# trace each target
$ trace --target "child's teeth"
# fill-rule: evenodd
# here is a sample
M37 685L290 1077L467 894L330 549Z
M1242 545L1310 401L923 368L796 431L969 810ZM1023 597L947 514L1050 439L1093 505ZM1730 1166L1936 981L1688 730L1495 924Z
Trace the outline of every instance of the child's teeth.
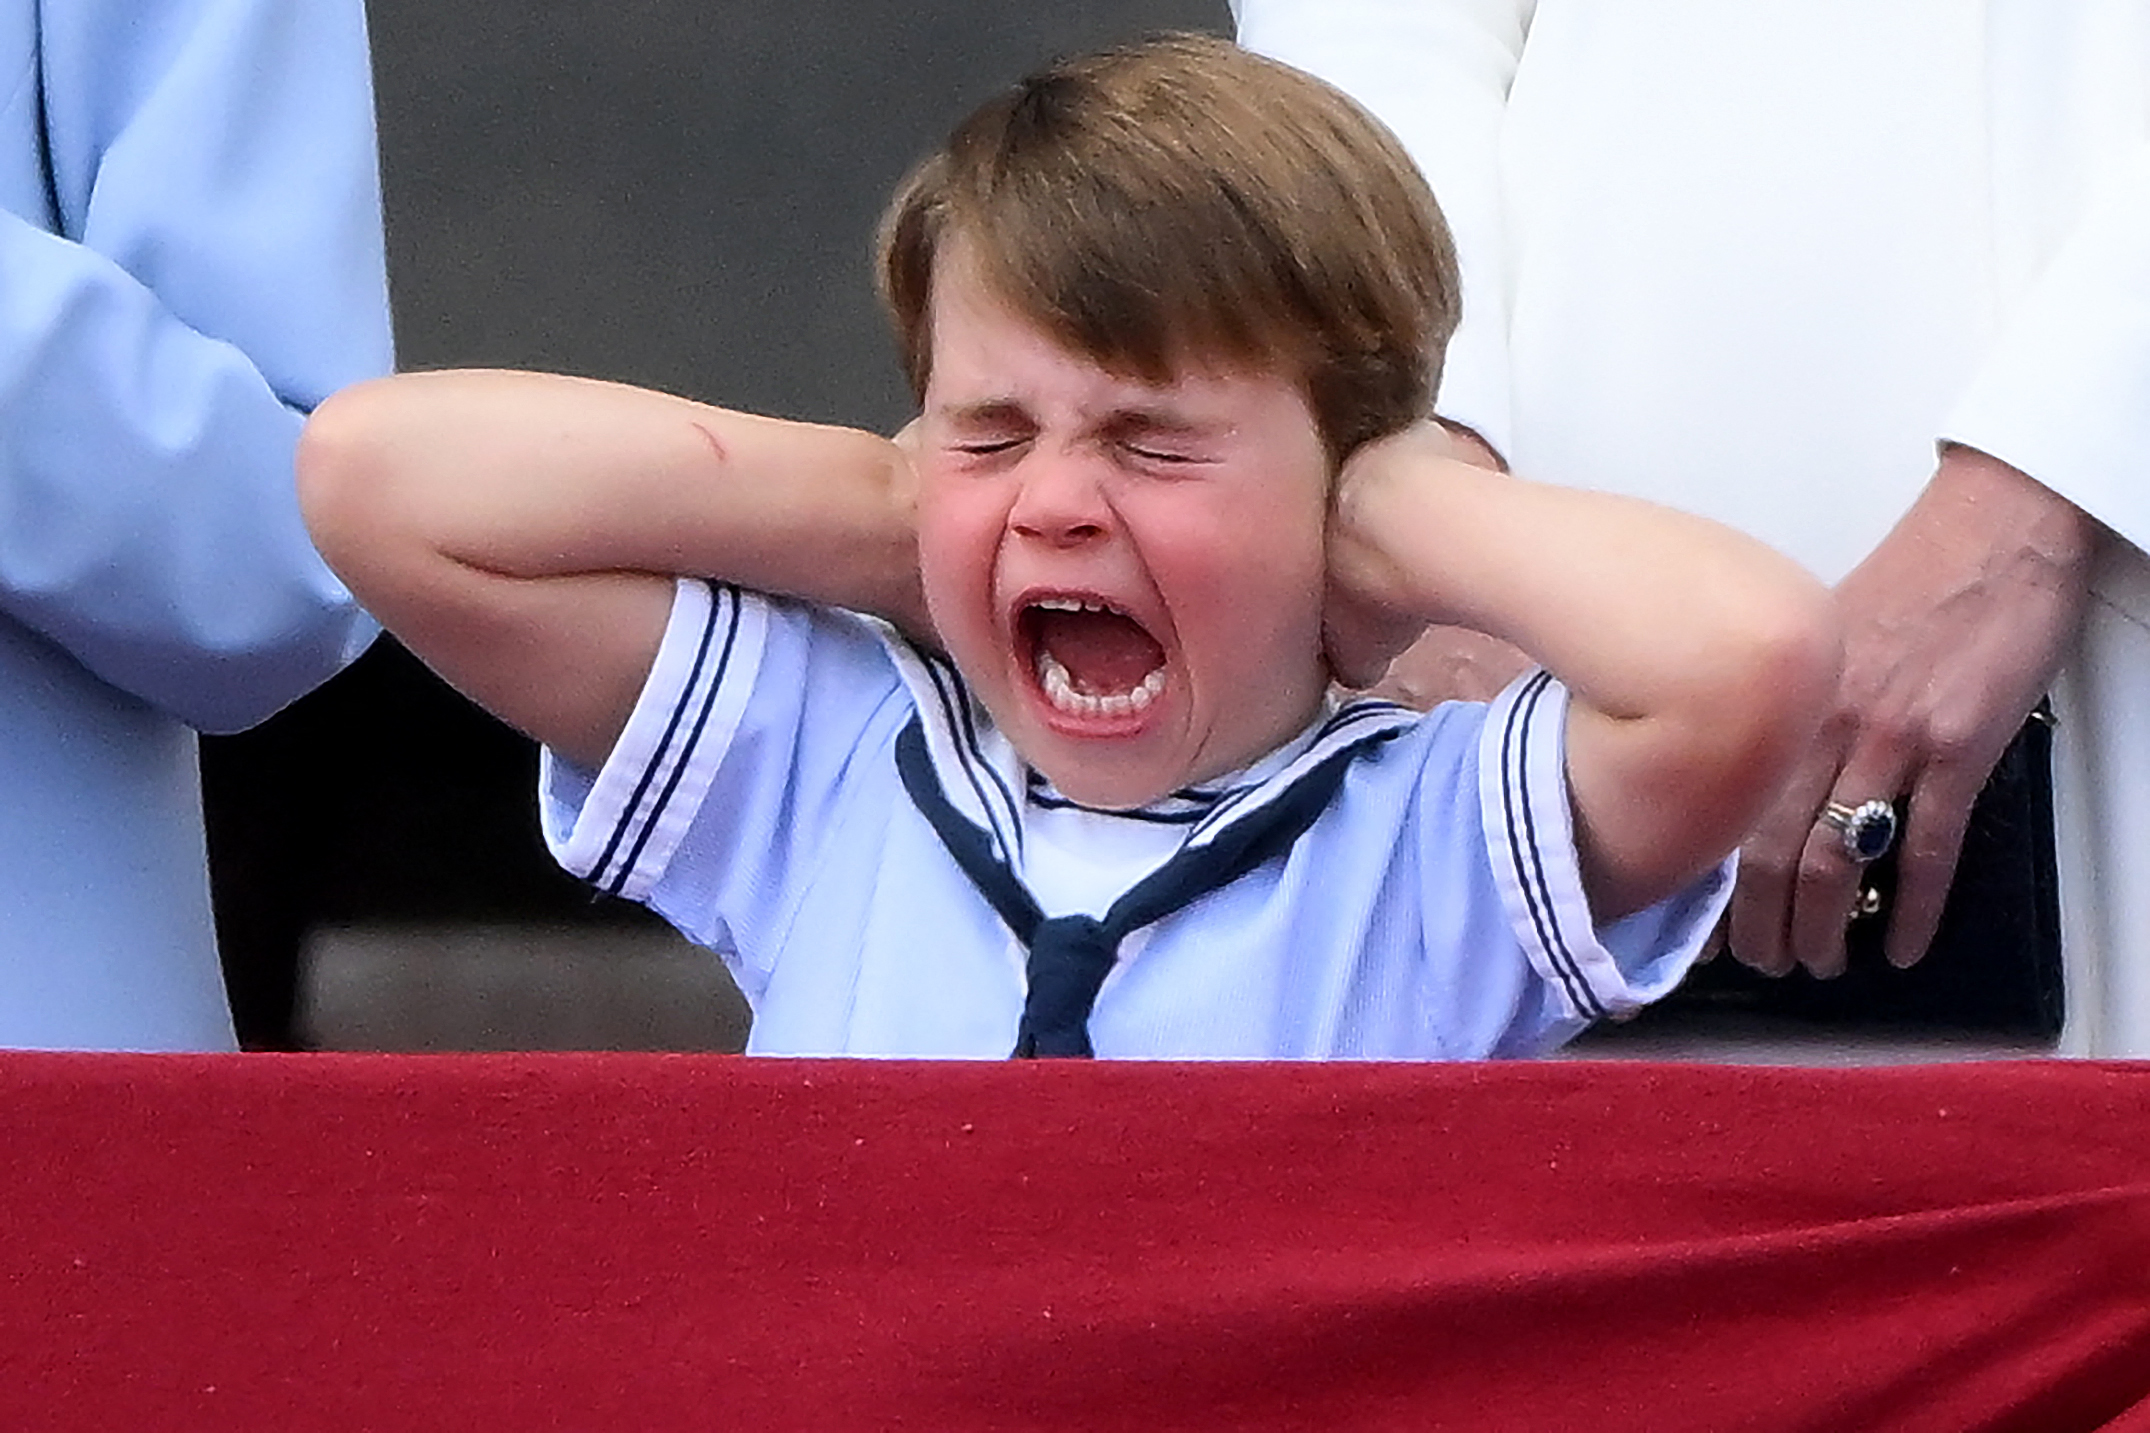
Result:
M1081 705L1086 699L1074 689L1068 669L1048 652L1041 650L1038 655L1037 666L1041 686L1052 705L1064 711L1079 711L1084 709Z
M1057 709L1074 715L1097 716L1127 716L1147 709L1163 691L1165 678L1163 667L1155 668L1134 688L1126 692L1108 695L1086 694L1075 689L1070 672L1050 652L1039 650L1037 670L1041 686L1050 703Z

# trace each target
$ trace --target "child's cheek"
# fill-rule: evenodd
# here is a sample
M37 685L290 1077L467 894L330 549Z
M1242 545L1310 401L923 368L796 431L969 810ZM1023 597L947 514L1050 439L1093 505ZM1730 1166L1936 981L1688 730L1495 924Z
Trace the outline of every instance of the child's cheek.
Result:
M921 582L935 627L958 661L983 655L979 644L990 643L994 621L992 592L998 528L976 500L965 502L960 491L929 485L922 494L919 513L918 546Z

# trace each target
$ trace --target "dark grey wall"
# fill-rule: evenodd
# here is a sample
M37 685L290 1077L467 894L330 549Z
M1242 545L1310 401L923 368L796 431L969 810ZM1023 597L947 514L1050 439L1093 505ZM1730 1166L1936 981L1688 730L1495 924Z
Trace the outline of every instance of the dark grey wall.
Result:
M392 290L403 365L527 365L629 380L764 412L893 428L907 407L869 279L871 232L883 198L902 172L976 102L1044 59L1170 28L1228 29L1225 0L1090 0L1061 6L1005 0L370 0ZM635 912L598 904L548 862L535 835L532 748L448 691L391 642L384 642L341 678L253 733L203 743L218 921L243 1040L272 1048L290 1040L295 959L305 932L322 921L630 920Z
M900 422L903 394L870 286L869 249L881 202L906 168L978 101L1046 58L1165 28L1228 29L1224 0L1094 0L1081 4L723 0L373 1L387 211L400 345L407 366L490 363L563 369L643 382L758 411L880 425Z

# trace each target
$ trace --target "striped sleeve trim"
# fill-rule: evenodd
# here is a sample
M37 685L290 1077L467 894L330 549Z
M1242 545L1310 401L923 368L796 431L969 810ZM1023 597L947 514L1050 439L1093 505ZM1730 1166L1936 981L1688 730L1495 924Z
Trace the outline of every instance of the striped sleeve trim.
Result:
M758 596L694 579L680 579L663 641L632 715L555 855L564 867L605 892L631 899L643 899L662 875L692 821L739 726L759 664L768 621L768 606Z
M1542 669L1519 679L1492 704L1481 740L1478 783L1489 858L1512 929L1531 962L1575 1017L1589 1021L1636 1008L1644 1002L1598 937L1582 885L1574 837L1565 768L1566 689Z

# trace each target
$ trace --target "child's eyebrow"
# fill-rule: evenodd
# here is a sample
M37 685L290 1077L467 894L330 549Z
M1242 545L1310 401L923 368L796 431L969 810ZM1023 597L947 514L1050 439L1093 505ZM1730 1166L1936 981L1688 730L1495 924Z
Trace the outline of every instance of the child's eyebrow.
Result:
M1104 435L1115 440L1142 437L1168 437L1188 439L1204 439L1218 437L1229 431L1230 425L1196 418L1170 408L1129 407L1117 409L1098 426Z
M1215 438L1229 432L1229 424L1195 418L1171 407L1138 405L1116 406L1091 425L1091 431L1110 441L1164 437L1195 440ZM942 412L943 421L954 430L972 432L995 432L1034 427L1037 422L1023 402L1009 397L995 397L948 405Z
M943 410L944 420L952 426L967 429L1002 429L1029 424L1032 420L1023 405L1011 398L993 398L952 405Z

